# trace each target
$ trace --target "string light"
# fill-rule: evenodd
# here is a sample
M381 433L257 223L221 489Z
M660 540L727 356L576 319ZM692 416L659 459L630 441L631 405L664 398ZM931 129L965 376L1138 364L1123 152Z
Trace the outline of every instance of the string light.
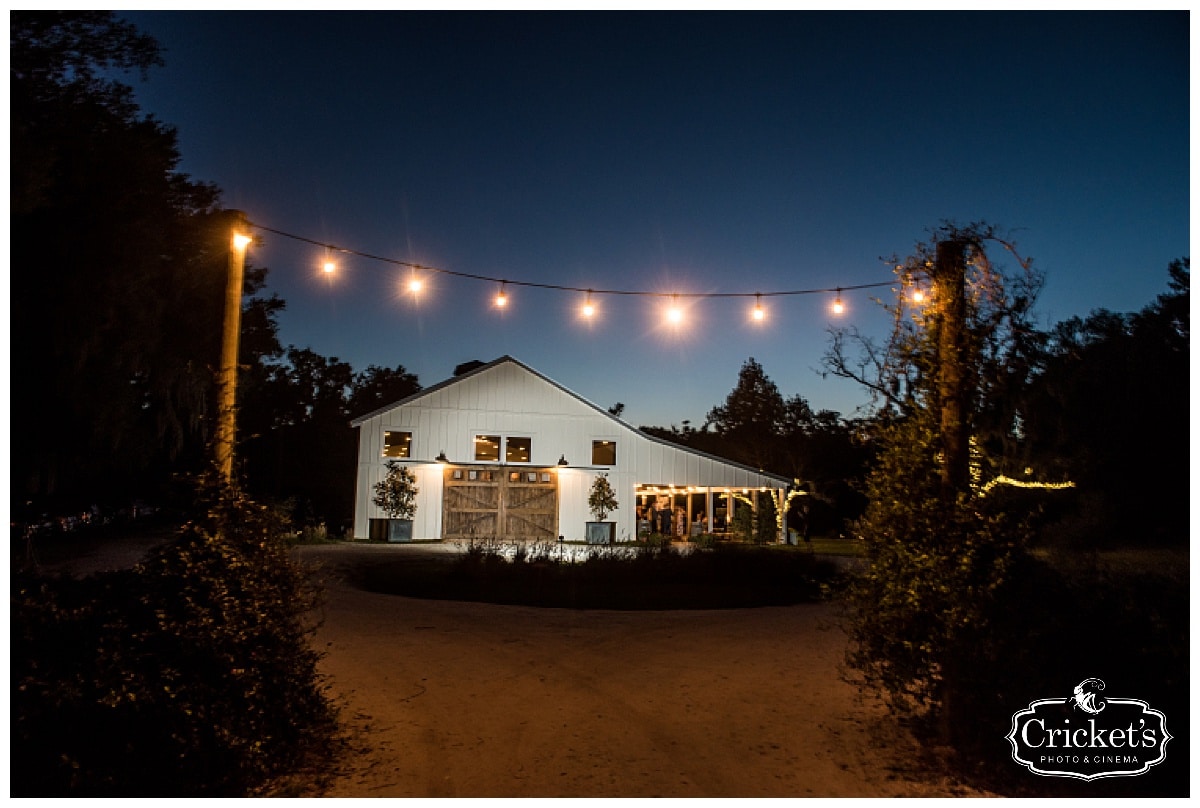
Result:
M666 321L673 327L682 326L686 315L680 304L680 298L754 298L754 305L750 312L751 320L756 323L766 322L767 314L762 298L768 297L794 296L835 293L836 297L830 308L835 315L845 314L846 306L841 297L843 291L873 289L891 285L890 281L826 288L797 289L763 292L719 292L675 293L630 289L592 289L559 284L507 280L479 274L444 269L340 247L280 230L262 224L246 221L246 226L289 239L321 247L325 250L326 255L321 267L326 276L332 276L338 267L331 257L336 252L408 268L413 273L407 283L407 290L415 297L424 289L424 282L418 273L426 275L439 274L454 277L498 283L500 288L493 300L494 307L503 311L508 305L507 285L586 293L585 301L579 309L583 318L590 319L596 315L598 309L592 297L599 295L615 295L670 298L670 303L665 312ZM234 248L240 250L250 243L251 237L235 233ZM917 288L913 293L914 302L921 302L929 296Z

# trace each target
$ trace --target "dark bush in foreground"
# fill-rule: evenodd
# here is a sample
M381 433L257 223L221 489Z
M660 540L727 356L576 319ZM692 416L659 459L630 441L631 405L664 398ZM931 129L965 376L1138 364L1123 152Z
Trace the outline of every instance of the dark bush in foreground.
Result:
M796 604L821 600L838 578L837 567L810 554L744 546L720 545L713 549L680 553L667 546L616 546L585 550L583 560L568 561L554 544L510 547L479 541L454 562L417 566L400 562L373 562L354 571L356 584L371 591L408 596L561 608L637 610L727 608Z
M1187 580L1176 575L1121 572L1080 565L1070 568L1025 556L1011 571L1007 582L997 593L986 631L963 633L949 650L953 673L945 680L943 710L937 726L929 728L936 740L955 749L958 765L981 785L1012 795L1105 796L1187 796L1189 785L1189 594ZM1105 696L1140 699L1164 713L1171 735L1165 761L1139 777L1103 779L1089 783L1036 776L1011 761L1011 748L1005 738L1013 714L1033 700L1070 695L1075 684L1090 676L1106 681Z
M335 716L318 682L317 656L308 645L304 617L314 597L302 570L291 561L267 512L242 501L216 507L211 522L223 525L221 532L195 524L187 526L176 541L157 550L135 569L74 580L21 573L13 579L11 662L12 689L11 780L13 796L243 796L322 749L335 731Z

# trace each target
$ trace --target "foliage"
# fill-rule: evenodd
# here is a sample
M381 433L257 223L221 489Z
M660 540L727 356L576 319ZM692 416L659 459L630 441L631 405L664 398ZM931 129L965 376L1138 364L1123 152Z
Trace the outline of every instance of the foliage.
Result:
M384 479L375 484L373 503L385 511L389 518L404 519L412 519L416 511L415 498L418 492L415 475L408 467L395 460L388 460L386 464L387 471Z
M176 132L138 113L129 87L107 76L121 70L144 71L161 62L156 44L107 12L14 12L10 21L12 143L11 162L14 167L11 261L25 270L12 275L13 377L41 380L25 386L12 402L15 422L69 424L69 428L14 432L14 481L19 499L80 488L101 492L142 482L202 443L211 377L205 358L217 359L219 329L204 326L220 321L226 254L216 190L180 175Z
M1189 512L1189 453L1179 439L1190 421L1189 266L1185 258L1169 265L1169 291L1137 313L1118 314L1102 310L1060 323L1051 331L1038 374L1019 400L1027 463L1059 479L1070 479L1078 484L1078 495L1065 498L1071 507L1058 508L1054 524L1046 529L1047 541L1092 547L1117 543L1176 544L1187 541Z
M615 492L605 473L600 473L593 481L589 489L588 504L590 510L596 521L604 521L609 513L619 507Z
M1028 318L1041 279L1024 260L1019 273L1007 274L987 256L990 245L1016 252L987 225L974 224L964 228L947 223L902 264L893 261L899 281L895 302L886 305L895 323L889 343L881 348L852 331L836 333L825 361L830 372L860 381L875 393L881 406L877 437L879 458L867 481L868 508L857 525L871 565L850 587L847 629L853 645L847 659L869 685L880 690L896 708L945 710L947 689L956 685L962 669L961 638L985 631L994 614L995 592L1006 582L1028 539L1028 524L1005 513L1003 497L979 497L980 480L1006 471L1016 460L1008 450L1020 424L1011 393L1024 387L1034 369L1038 340ZM957 436L970 436L972 475L947 475L952 449L966 443ZM954 244L964 260L964 266L945 266L940 248ZM912 288L933 282L931 303L913 304ZM851 343L861 349L857 361L849 355ZM952 295L957 272L962 296Z
M250 367L253 378L242 386L243 403L238 416L247 487L259 497L286 497L295 500L294 519L306 523L326 522L336 533L351 523L353 512L353 482L358 447L357 432L350 424L351 419L420 391L416 377L399 364L394 370L372 365L357 374L348 363L289 345L277 361ZM313 455L323 459L318 465L308 462Z
M861 422L844 420L837 412L826 410L815 411L800 394L785 399L759 363L750 357L739 371L737 384L722 406L714 407L700 430L684 420L681 427L640 427L643 433L760 469L785 474L804 483L822 502L823 529L839 532L844 521L859 517L865 504L852 488L861 480L873 450L868 433ZM792 520L805 518L795 511L789 515Z
M770 544L778 541L780 531L777 519L777 509L774 497L770 493L760 492L757 496L758 508L754 515L753 541L757 544Z
M805 553L780 554L755 546L720 544L711 550L673 548L669 541L597 546L566 546L556 543L521 544L481 538L471 542L458 557L423 566L377 559L350 571L358 585L370 591L398 595L559 608L636 610L730 608L812 602L824 599L839 576L835 566Z
M304 571L291 561L283 539L283 528L269 512L233 492L212 501L211 512L132 570L96 575L82 580L50 579L26 573L14 579L12 593L13 794L25 796L234 796L252 793L270 779L326 752L337 725L319 679L316 654L308 644L309 617L317 599Z
M868 685L884 693L893 707L904 710L943 706L944 688L962 670L955 653L964 637L987 632L996 589L1003 584L1022 550L1025 534L1021 524L1003 514L984 511L984 502L963 497L948 504L941 496L936 427L929 413L920 413L892 423L883 431L880 461L868 479L868 509L857 525L871 566L851 582L847 595L848 616L847 629L852 645L847 660Z

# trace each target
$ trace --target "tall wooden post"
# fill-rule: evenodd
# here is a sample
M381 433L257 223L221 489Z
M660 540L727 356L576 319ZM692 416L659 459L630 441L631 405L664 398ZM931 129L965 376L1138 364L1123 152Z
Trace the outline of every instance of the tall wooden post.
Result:
M218 414L215 438L215 462L221 483L227 486L233 482L232 466L236 428L236 393L245 252L250 241L243 213L234 211L230 236L221 361L218 379Z
M935 276L941 318L938 345L939 375L940 433L943 455L941 486L943 500L953 501L957 493L965 489L969 480L969 442L968 417L969 399L964 361L967 348L965 322L966 314L965 243L961 241L944 241L937 244L935 264Z

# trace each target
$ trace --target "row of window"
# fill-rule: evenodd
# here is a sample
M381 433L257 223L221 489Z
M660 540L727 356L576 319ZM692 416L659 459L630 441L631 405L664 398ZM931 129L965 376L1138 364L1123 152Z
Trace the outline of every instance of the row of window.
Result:
M480 470L455 468L451 473L451 479L458 481L485 482L494 482L502 479L497 472L490 470ZM510 483L518 483L522 482L533 483L549 483L553 481L551 473L547 471L540 472L509 472L508 479Z
M532 437L489 435L475 435L474 440L474 462L499 463L502 454L506 463L529 463L532 456ZM390 458L411 458L412 433L408 431L384 431L384 440L383 456ZM616 466L616 442L611 440L592 440L591 466Z

